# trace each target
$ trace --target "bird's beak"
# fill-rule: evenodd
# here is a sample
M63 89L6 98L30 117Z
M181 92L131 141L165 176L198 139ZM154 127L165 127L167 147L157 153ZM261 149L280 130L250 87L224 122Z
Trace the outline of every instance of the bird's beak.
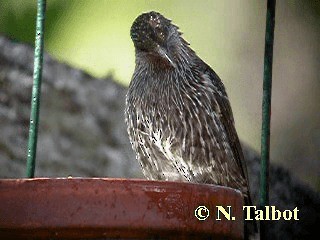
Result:
M167 61L168 61L169 64L175 68L176 66L176 65L173 61L173 59L169 54L167 50L162 47L158 45L157 47L157 51L160 56Z

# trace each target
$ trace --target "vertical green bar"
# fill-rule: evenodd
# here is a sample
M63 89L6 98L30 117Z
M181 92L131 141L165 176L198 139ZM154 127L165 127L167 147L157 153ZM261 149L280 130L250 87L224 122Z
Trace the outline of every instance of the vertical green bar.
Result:
M41 85L42 71L43 57L44 35L45 10L46 8L46 0L38 0L37 3L36 33L35 40L34 70L33 77L32 99L31 102L30 125L29 130L28 148L27 161L27 177L32 178L34 177L37 142L38 129L39 119L40 97L41 93Z
M266 24L265 45L264 68L263 91L262 114L262 123L261 146L261 161L260 184L260 208L262 209L269 204L269 166L270 144L270 127L271 105L272 76L273 49L274 36L275 16L275 10L276 0L267 0L267 15ZM260 239L267 239L265 222L261 221L260 224Z

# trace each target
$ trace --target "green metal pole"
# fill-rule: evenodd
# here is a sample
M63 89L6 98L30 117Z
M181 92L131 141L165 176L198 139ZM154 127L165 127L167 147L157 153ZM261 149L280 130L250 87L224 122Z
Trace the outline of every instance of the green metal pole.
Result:
M39 118L40 101L41 89L42 67L43 61L44 31L45 14L46 4L46 0L38 0L37 3L36 33L35 40L34 70L33 77L32 99L31 102L30 125L29 130L28 148L27 161L27 177L32 178L34 177L37 141Z
M267 0L267 9L265 43L264 68L263 90L262 113L262 123L261 146L261 161L260 184L260 208L262 209L269 204L269 170L270 136L270 127L271 105L272 76L273 49L274 36L275 16L275 10L276 0ZM260 224L260 239L267 239L265 222L261 221Z

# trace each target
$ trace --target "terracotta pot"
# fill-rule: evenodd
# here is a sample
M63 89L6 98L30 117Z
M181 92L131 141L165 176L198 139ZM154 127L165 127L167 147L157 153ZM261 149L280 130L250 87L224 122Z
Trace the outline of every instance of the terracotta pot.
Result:
M242 209L243 201L241 193L236 190L224 187L212 185L127 179L87 178L56 178L52 179L36 178L34 179L16 179L0 180L0 239L46 239L53 238L58 239L95 238L152 238L156 237L168 239L206 239L210 236L214 238L239 239L243 238L243 214ZM228 211L227 206L231 206L231 213L235 220L228 220L220 213L221 221L217 220L217 206L222 206ZM205 220L201 221L195 217L195 210L200 206L206 206L210 213L209 217ZM208 211L199 209L198 216L204 217Z

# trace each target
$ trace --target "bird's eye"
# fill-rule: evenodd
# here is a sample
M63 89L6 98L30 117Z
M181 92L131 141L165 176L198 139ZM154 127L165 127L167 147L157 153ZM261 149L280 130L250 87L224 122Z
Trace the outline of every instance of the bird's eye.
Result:
M165 35L161 28L159 27L161 26L156 26L155 29L154 29L157 36L159 38L163 41L165 40Z
M161 32L160 26L158 24L154 29L157 34Z

